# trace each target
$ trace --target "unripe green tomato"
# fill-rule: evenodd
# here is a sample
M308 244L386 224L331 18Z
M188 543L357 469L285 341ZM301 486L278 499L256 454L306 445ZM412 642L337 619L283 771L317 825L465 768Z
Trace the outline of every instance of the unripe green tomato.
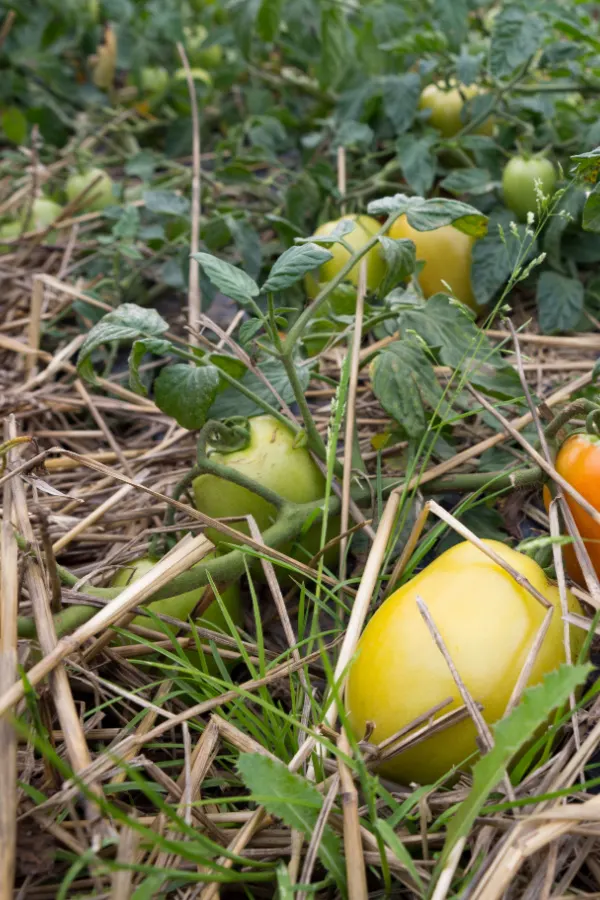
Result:
M169 84L170 78L168 70L164 67L160 66L144 67L140 70L139 79L140 87L144 93L155 95L163 93L167 88Z
M470 85L452 86L448 89L436 84L430 84L422 91L419 102L419 109L429 109L431 113L429 123L445 137L453 137L468 123L463 120L462 112L465 103L484 91L478 86ZM494 120L490 117L482 122L473 133L490 136L494 133Z
M334 278L351 257L349 253L339 242L325 247L334 257L322 265L316 272L309 273L305 278L305 287L308 298L313 300L325 284ZM342 218L356 223L354 229L342 238L353 251L361 249L380 229L380 223L375 219L366 215L349 215ZM378 242L366 255L367 273L367 290L375 292L386 274L386 265L381 246ZM326 236L331 234L342 219L325 223L316 230L315 236ZM357 286L361 261L351 269L346 278L352 285Z
M31 210L29 215L27 215L27 208L22 211L20 218L20 224L26 222L26 230L34 230L39 231L45 229L54 222L63 211L63 207L47 197L41 196L35 199L32 205Z
M186 622L193 611L199 604L207 587L201 587L185 593L150 603L147 608L158 615L166 615ZM133 561L127 566L117 572L111 582L112 587L126 587L146 574L155 566L158 561L146 556ZM204 612L201 618L196 618L194 624L228 634L229 628L216 598ZM220 595L229 614L236 625L241 627L243 620L243 613L238 583L232 583ZM148 628L155 627L151 619L140 614L132 620L132 625ZM185 653L194 664L198 659L198 651L190 650ZM213 553L205 557L203 562L217 555ZM208 659L209 671L212 667L210 658Z
M73 201L97 179L99 179L94 187L90 189L83 199L81 208L89 212L102 210L115 203L113 191L113 180L105 171L97 167L93 167L83 172L70 175L65 186L65 192L69 203Z
M350 724L357 740L364 736L367 723L375 724L370 741L381 743L449 697L453 700L434 719L463 704L452 674L417 606L418 597L425 603L452 660L473 700L482 705L482 717L491 725L503 716L547 611L535 597L472 543L464 542L453 546L384 601L365 627L349 672L345 697ZM475 723L468 717L385 762L379 771L400 783L432 783L477 751ZM535 561L495 540L484 540L485 544L531 583L554 607L550 625L532 667L527 685L539 684L544 675L565 662L564 632L559 593ZM577 660L586 632L571 626L570 635L572 658ZM571 613L582 614L577 599L568 593L568 606Z
M538 215L538 206L536 188L536 179L540 182L539 187L545 196L552 196L556 185L557 174L552 162L544 157L529 157L515 156L506 165L503 172L502 183L504 200L506 205L517 217L521 221L526 221L529 212Z
M280 495L283 499L300 504L321 499L325 493L325 479L305 447L294 447L294 432L269 414L250 419L250 441L247 448L227 453L217 452L210 453L210 459L236 470ZM276 518L276 509L263 498L241 486L211 474L202 474L193 481L193 489L196 508L207 515L218 518L253 515L260 530L264 532ZM311 556L318 551L321 525L318 521L301 540ZM206 529L206 536L219 547L234 542L213 529ZM246 522L238 522L232 526L246 534L250 534ZM288 552L288 548L281 547L282 552ZM308 561L304 555L301 560Z
M13 252L16 248L16 244L2 244L1 241L2 238L8 239L18 237L22 230L22 226L20 222L16 221L9 221L0 226L0 253L8 253Z
M193 53L193 66L209 69L213 69L217 68L222 64L224 55L222 46L219 44L213 44L208 46L199 48Z

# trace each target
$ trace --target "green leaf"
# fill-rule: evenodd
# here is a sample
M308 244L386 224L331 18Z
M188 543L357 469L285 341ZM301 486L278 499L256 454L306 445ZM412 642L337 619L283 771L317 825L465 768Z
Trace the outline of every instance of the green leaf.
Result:
M468 194L479 195L490 192L497 184L492 178L487 169L472 167L474 168L457 169L452 172L442 180L441 185L446 191L456 195Z
M249 417L263 413L264 409L233 387L228 387L218 394L210 410L210 418L226 418L233 415L245 416ZM289 404L295 402L295 396L284 368L278 360L270 358L258 364L258 368L284 401ZM248 371L240 380L243 385L267 402L274 406L279 405L273 393L254 373ZM310 372L307 365L295 367L302 387L306 389L310 380Z
M489 795L502 778L513 757L548 719L551 712L566 703L570 695L585 681L592 669L590 664L571 666L563 665L558 669L545 675L541 683L526 690L518 706L506 717L493 726L494 738L494 747L474 765L473 772L473 783L470 793L461 804L449 824L445 843L436 871L439 876L458 840L467 836L476 818Z
M579 323L584 301L584 291L583 284L577 279L572 279L554 272L546 271L541 274L538 282L537 297L540 329L547 334L559 333L575 329Z
M514 217L505 209L494 212L490 217L487 235L473 245L471 274L473 289L478 303L484 305L490 302L506 283L512 272L518 256L520 241L525 236L525 226L518 226L519 239L514 236L509 227ZM535 245L531 252L535 252Z
M501 10L495 20L491 40L489 65L492 75L500 78L511 75L516 69L528 61L541 46L546 34L545 24L539 16L530 10L521 9L514 5L510 5Z
M262 287L262 293L281 291L300 280L308 272L313 270L334 257L330 252L314 243L310 242L293 246L282 254L272 267L267 280Z
M386 276L381 287L381 296L384 296L400 283L404 281L416 270L416 247L413 241L409 239L393 239L382 235L380 241L387 268Z
M264 42L270 42L274 40L279 30L281 17L283 6L283 0L262 0L257 16L256 23L256 27L258 34Z
M413 122L417 111L421 88L421 78L415 73L408 73L404 75L393 75L385 76L383 83L382 100L385 113L392 123L397 135L401 134L409 129Z
M260 236L254 227L245 219L236 218L231 215L226 215L225 221L233 239L235 246L241 257L244 270L251 278L256 279L260 272L262 265L262 247Z
M442 397L442 392L435 376L431 361L420 344L415 339L405 338L404 340L392 343L374 359L372 380L373 392L385 410L398 424L408 438L420 438L428 428L429 419L425 406L436 408Z
M204 252L193 253L191 257L199 263L209 280L224 294L242 305L246 304L259 294L259 288L255 281L243 271L227 262Z
M77 367L81 376L89 381L94 381L94 373L90 357L94 350L105 344L109 344L119 341L130 341L146 337L156 337L167 331L168 325L155 310L143 308L133 304L122 304L119 308L107 314L92 328L82 345L78 356Z
M200 429L205 423L208 411L216 396L220 380L218 369L214 366L204 366L196 367L185 364L173 364L162 369L154 385L154 393L157 406L168 415L172 416L181 426L190 430Z
M574 171L577 178L587 184L591 183L595 184L598 178L600 171L600 147L597 147L591 151L585 152L571 157L575 164Z
M582 226L585 231L600 232L600 185L596 185L587 198L585 204L583 211Z
M332 146L336 149L341 146L348 149L359 150L365 150L369 148L373 140L374 134L373 130L366 124L352 120L345 120L338 128L332 143Z
M4 135L8 141L17 145L26 143L28 132L28 125L26 117L18 107L14 106L5 108L1 115L0 124Z
M152 212L181 217L189 215L190 206L189 199L171 191L163 190L153 190L144 192L143 198L146 209Z
M288 827L302 832L308 840L316 828L318 816L323 804L323 798L314 785L300 775L290 772L284 763L258 753L244 753L239 756L238 769L245 785L252 793L254 801L264 806L269 813L281 819ZM340 890L345 894L345 869L340 840L330 827L326 824L319 846L318 855L326 870L333 875Z
M409 852L395 832L392 826L385 820L377 819L376 826L378 832L385 843L390 849L396 857L406 868L411 875L423 896L426 896L426 891L413 859Z
M396 144L397 157L405 179L411 188L419 195L426 195L433 184L436 168L436 158L432 148L436 141L435 136L427 136L416 138L411 134L400 135Z
M173 346L170 341L162 339L150 338L145 338L134 341L129 358L129 377L131 389L142 396L147 396L148 392L139 375L139 367L144 356L148 353L152 353L158 356L163 356L169 353Z
M349 34L343 9L334 5L323 5L321 11L321 57L318 69L319 84L323 88L336 88L347 69L350 57L349 50Z
M424 200L420 197L414 197L409 199L407 211L407 220L412 227L419 231L429 231L450 224L467 234L479 238L484 236L487 231L487 217L474 207L461 201L446 199L430 199Z
M470 8L467 0L434 0L433 11L433 15L436 22L441 26L440 29L446 36L449 39L451 48L457 50L463 42L467 36L468 30L468 19Z
M367 209L368 213L373 216L388 215L393 212L404 212L408 207L410 199L406 194L396 194L395 195L378 199L369 203Z

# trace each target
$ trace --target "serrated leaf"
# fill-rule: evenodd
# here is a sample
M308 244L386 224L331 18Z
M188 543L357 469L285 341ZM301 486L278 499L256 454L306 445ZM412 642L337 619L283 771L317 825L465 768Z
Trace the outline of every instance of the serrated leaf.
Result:
M143 308L133 304L123 304L115 310L105 315L91 330L83 343L79 352L77 366L79 373L88 380L94 381L93 368L91 362L91 353L102 345L122 341L132 341L139 338L150 337L156 337L168 330L168 325L155 310Z
M404 281L415 271L416 263L416 247L413 241L409 239L393 239L382 235L380 240L386 264L386 275L380 290L381 296L384 296L400 283Z
M419 231L428 231L451 224L464 233L479 238L483 237L487 232L487 217L474 207L461 201L442 198L426 199L419 197L414 197L409 200L407 211L407 220L412 227Z
M497 184L492 178L487 169L472 167L474 168L457 169L444 178L441 185L445 190L456 195L468 194L479 195L487 193L493 189Z
M590 664L571 666L563 665L558 669L546 674L541 683L527 689L520 702L506 718L502 719L493 727L494 747L476 763L473 769L473 784L469 794L459 807L449 824L445 843L437 868L437 874L443 869L456 843L468 834L480 810L491 792L501 779L514 756L547 720L553 710L567 703L569 697L586 679L593 668Z
M416 194L423 195L428 193L434 182L436 167L436 157L432 149L436 141L435 137L429 135L416 138L411 134L404 134L399 137L396 144L396 150L399 164L406 181Z
M172 349L172 345L170 341L162 339L150 338L145 338L134 341L129 358L129 379L131 389L142 396L147 396L147 390L139 376L139 367L144 356L148 353L152 353L158 356L164 356Z
M442 392L435 376L431 361L420 344L409 338L391 344L377 356L373 364L372 388L375 395L384 409L398 424L408 438L419 438L426 432L429 418L425 407L436 408L442 397Z
M184 428L195 430L201 428L207 420L207 413L216 396L220 380L218 369L214 366L203 366L199 367L183 364L173 364L162 369L154 385L154 398L157 405L162 411L171 416Z
M415 73L408 73L404 75L393 75L385 76L383 83L382 100L385 113L392 123L396 134L401 134L409 129L413 122L416 114L421 90L421 78Z
M474 292L478 303L482 305L489 303L506 283L512 272L518 256L520 243L525 233L525 226L518 226L519 238L513 236L509 226L514 217L506 210L498 210L490 216L487 235L481 240L476 241L472 250L471 278ZM503 230L504 237L503 241L499 229ZM531 253L536 249L534 244Z
M212 284L224 294L242 305L246 304L259 294L259 288L255 281L243 271L227 262L207 253L198 252L191 255L197 261Z
M580 319L584 301L584 291L583 284L577 279L569 278L555 272L545 271L540 276L537 289L537 299L540 329L547 334L559 333L575 329Z
M300 280L307 272L312 271L334 257L330 252L314 243L310 242L291 247L280 256L272 267L267 280L262 287L263 293L281 291Z
M144 203L147 209L152 212L181 217L188 216L190 209L190 204L188 199L172 191L162 190L153 190L151 191L146 191L143 196Z
M210 410L210 418L226 418L233 415L239 415L249 417L263 413L264 409L232 387L228 387L217 396ZM258 368L284 401L289 404L295 402L295 396L284 368L278 360L270 358L259 363ZM247 371L240 381L241 383L271 405L278 406L277 401L272 391L253 372ZM307 366L296 366L296 370L301 386L306 389L310 380L310 372Z
M393 212L403 212L408 208L410 197L401 193L369 202L367 209L368 213L373 216L384 215L388 215Z
M256 20L256 27L258 34L264 42L269 42L273 41L277 34L279 29L283 5L283 0L262 0L258 12Z
M323 804L323 798L314 785L300 775L290 772L284 763L258 753L242 753L238 760L238 770L246 787L252 792L253 799L265 807L269 813L283 820L288 827L300 831L309 839L315 828L319 813ZM326 825L319 845L318 854L327 871L333 875L340 890L345 894L345 885L346 877L340 839L332 830L330 826Z
M491 39L490 52L490 72L496 77L502 77L510 75L520 66L527 62L539 48L544 40L546 31L544 22L539 16L528 10L521 9L515 5L510 5L501 10L495 20Z

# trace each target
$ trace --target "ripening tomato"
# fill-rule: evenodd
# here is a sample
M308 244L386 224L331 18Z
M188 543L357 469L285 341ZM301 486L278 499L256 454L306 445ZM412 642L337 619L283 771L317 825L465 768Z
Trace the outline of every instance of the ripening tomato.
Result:
M250 419L250 443L245 449L226 453L214 452L209 455L211 459L234 469L279 494L283 499L300 504L320 499L325 495L325 479L306 447L294 447L295 434L290 429L270 415L262 415ZM193 486L196 509L214 518L253 515L262 533L276 518L276 509L264 499L242 487L211 474L203 474L194 479ZM303 538L302 544L309 552L301 558L305 561L319 550L321 523L317 522ZM230 539L208 528L206 536L218 546L233 543ZM232 526L245 534L250 534L246 523L238 522ZM340 521L336 518L331 523L332 530ZM289 548L281 547L282 552L289 552Z
M200 602L206 588L201 587L185 593L153 602L148 605L148 609L158 615L167 615L185 622ZM133 561L118 571L110 583L114 587L125 587L143 576L156 565L157 560L146 556ZM213 630L229 634L229 629L225 618L217 600L214 600L199 618L195 618L195 624ZM234 583L228 586L220 595L229 614L236 625L240 627L244 619L238 583ZM152 629L156 628L155 623L148 617L141 615L134 618L130 624ZM198 654L196 650L189 650L185 653L191 661L198 664ZM217 671L213 660L207 659L209 671ZM203 561L215 557L214 553L206 557Z
M448 90L441 85L431 84L424 88L421 94L418 108L432 111L428 122L445 137L454 137L468 122L468 117L464 115L469 109L464 110L465 104L472 100L478 95L484 93L478 85L463 85L457 86L452 82ZM489 136L493 135L494 123L491 116L474 129L474 133Z
M538 202L536 184L539 180L539 187L544 196L552 196L556 185L557 175L553 163L544 157L532 157L514 156L506 165L503 172L502 183L504 200L507 207L522 221L526 220L529 212L538 214Z
M472 250L475 238L460 231L452 225L443 226L432 231L418 231L409 224L404 214L393 223L388 232L389 237L396 239L410 239L415 243L417 260L422 260L426 263L417 277L425 298L429 298L437 292L449 292L444 283L449 285L455 297L477 312L478 306L472 287L471 278Z
M555 466L558 473L582 495L596 509L600 511L600 438L586 433L577 433L568 437L561 446L556 458ZM592 518L575 500L565 493L565 498L587 550L595 572L600 578L600 527ZM572 544L570 543L563 546L563 554L568 575L578 584L585 587L585 581ZM544 501L548 510L551 498L550 491L544 486Z
M97 179L96 184L89 191L82 200L81 209L89 212L100 211L115 203L113 188L113 181L109 174L97 167L93 167L79 173L72 173L67 180L65 187L66 196L69 203L73 201Z
M546 609L527 591L472 543L464 542L453 546L389 597L375 613L363 633L348 676L346 700L350 724L357 739L362 739L368 722L375 723L371 741L379 744L450 696L453 702L437 716L462 705L461 697L447 665L417 607L418 596L424 601L459 673L474 700L483 705L482 716L490 724L502 717L543 619ZM401 783L431 783L476 751L476 728L469 717L382 764L381 773ZM558 589L549 584L542 569L532 559L494 540L484 541L546 597L555 607L549 628L533 666L528 684L535 684L566 660ZM575 659L584 640L584 631L571 629L572 652ZM572 612L581 612L577 600L569 594L569 606Z
M325 284L333 279L350 258L348 251L339 242L325 247L334 257L321 266L317 272L309 273L305 278L305 287L308 298L313 300ZM355 226L343 239L353 251L360 249L378 232L381 226L377 220L367 215L349 215L342 218L354 222ZM386 274L386 266L381 246L377 244L366 254L367 266L367 290L375 292ZM326 236L331 234L342 219L325 223L316 230L315 236ZM356 287L358 282L360 262L348 272L346 280Z

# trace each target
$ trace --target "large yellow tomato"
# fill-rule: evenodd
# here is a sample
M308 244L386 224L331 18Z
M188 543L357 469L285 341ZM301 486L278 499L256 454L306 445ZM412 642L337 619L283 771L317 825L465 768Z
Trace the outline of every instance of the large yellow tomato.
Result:
M482 705L484 719L490 724L502 717L545 613L543 606L500 567L469 542L454 545L387 599L371 619L361 638L347 681L346 701L351 727L358 740L363 737L368 721L376 725L370 741L380 743L450 696L453 702L442 713L463 704L447 665L417 607L417 596L423 599L452 659L473 699ZM476 751L476 728L468 718L389 760L381 769L383 774L401 783L434 781ZM541 568L532 559L493 540L484 542L531 582L555 607L550 627L534 664L528 684L535 684L565 660L559 590L548 582ZM580 649L584 631L572 629L571 642L574 657ZM569 594L569 606L572 612L581 612L577 599Z
M393 223L388 232L389 237L397 239L410 239L415 243L417 260L423 260L425 264L418 277L424 296L428 298L438 292L447 292L444 282L448 284L457 298L477 312L478 306L471 284L472 249L475 238L460 231L452 225L443 226L432 231L418 231L409 224L404 214Z
M350 254L341 244L337 243L326 246L334 257L322 265L317 272L308 274L305 279L305 289L309 299L314 299L323 285L333 279L350 258ZM355 223L354 229L343 237L345 243L355 251L363 247L377 232L381 226L377 220L367 215L349 215L342 217ZM367 290L376 291L385 275L386 265L381 247L378 243L366 254L367 268ZM333 220L322 225L315 231L315 236L326 236L332 233L341 220ZM360 263L353 267L345 279L356 286L358 282Z
M469 85L451 86L447 89L440 85L430 84L422 91L419 102L419 109L427 109L431 111L429 121L432 126L441 132L444 137L452 137L460 131L467 123L468 119L463 117L463 106L483 91L476 85ZM475 129L475 133L489 136L493 133L494 125L493 120L490 116Z

